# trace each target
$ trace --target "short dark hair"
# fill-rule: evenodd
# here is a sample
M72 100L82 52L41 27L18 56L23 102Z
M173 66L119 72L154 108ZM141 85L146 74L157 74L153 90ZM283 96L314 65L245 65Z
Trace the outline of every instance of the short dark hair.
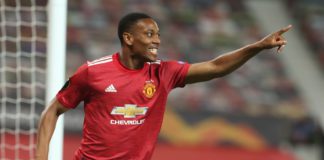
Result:
M123 33L129 31L129 30L137 21L141 19L151 18L153 18L147 15L148 14L140 13L130 13L126 15L119 21L118 28L118 36L121 43L121 44L125 43L123 41Z

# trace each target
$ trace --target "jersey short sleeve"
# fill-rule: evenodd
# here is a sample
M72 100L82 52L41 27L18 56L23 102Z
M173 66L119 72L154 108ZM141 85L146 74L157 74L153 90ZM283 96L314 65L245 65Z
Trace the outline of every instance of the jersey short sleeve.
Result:
M74 108L82 101L83 101L88 93L87 77L88 73L88 68L87 64L84 64L75 72L73 76L69 78L69 79L65 84L61 90L57 93L56 97L59 102L64 106L68 108Z
M185 79L190 65L187 63L179 61L165 61L167 62L163 62L162 76L165 83L165 88L166 86L167 90L170 90L177 87L184 87L185 85Z

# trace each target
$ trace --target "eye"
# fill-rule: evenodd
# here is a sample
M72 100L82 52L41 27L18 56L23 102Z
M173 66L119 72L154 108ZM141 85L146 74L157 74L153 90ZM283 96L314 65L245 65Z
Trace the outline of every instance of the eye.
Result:
M152 37L153 35L153 33L152 32L148 32L147 35L148 37Z

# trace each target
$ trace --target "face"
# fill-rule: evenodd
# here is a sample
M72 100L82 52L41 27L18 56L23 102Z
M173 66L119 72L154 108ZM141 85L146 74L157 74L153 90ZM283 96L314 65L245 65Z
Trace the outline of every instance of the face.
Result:
M130 40L128 43L129 48L130 46L131 52L135 55L133 56L137 56L146 62L153 62L157 60L158 53L157 53L160 43L160 38L159 29L157 24L153 19L147 18L146 19L142 19L137 22L132 28L129 34L130 34Z

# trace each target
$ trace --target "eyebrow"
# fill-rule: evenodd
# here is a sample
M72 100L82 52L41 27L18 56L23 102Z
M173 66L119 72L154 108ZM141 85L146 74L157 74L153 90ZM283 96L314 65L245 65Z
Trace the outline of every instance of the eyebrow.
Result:
M149 29L144 32L152 32L159 33L160 31L159 30L155 31L154 29Z

